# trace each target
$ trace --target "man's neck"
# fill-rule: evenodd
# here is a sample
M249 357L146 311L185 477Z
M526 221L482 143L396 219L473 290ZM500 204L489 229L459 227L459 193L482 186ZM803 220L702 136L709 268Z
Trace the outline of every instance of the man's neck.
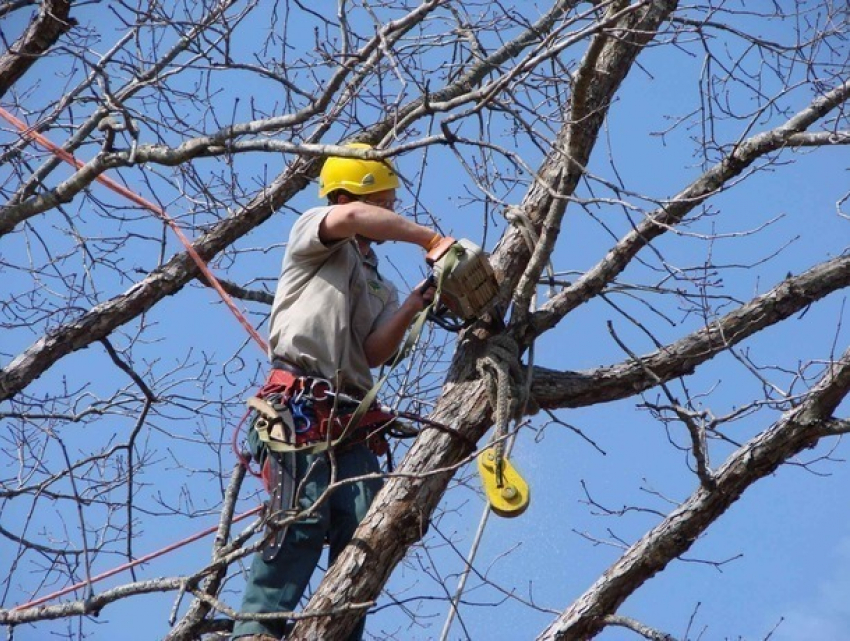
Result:
M367 257L372 254L371 241L368 239L358 235L355 238L356 244L362 256Z

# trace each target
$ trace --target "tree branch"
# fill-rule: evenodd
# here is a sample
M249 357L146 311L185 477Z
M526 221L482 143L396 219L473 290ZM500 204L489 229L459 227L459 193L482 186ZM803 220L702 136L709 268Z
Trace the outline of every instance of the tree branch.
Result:
M44 0L41 4L37 17L32 21L25 32L0 58L0 99L14 83L22 77L39 58L43 54L51 48L60 37L76 25L76 20L69 17L72 0ZM2 9L8 9L4 5Z
M734 148L724 159L706 172L702 176L660 208L651 213L611 249L605 257L572 285L564 290L531 316L529 323L515 328L514 332L521 344L526 345L537 336L553 327L567 314L599 293L621 273L642 248L680 222L693 209L720 190L731 179L739 175L758 158L787 146L790 138L815 122L850 98L850 79L817 99L781 126L750 138Z
M274 295L266 291L249 289L226 279L217 278L218 282L227 294L234 298L242 300L262 303L271 306L274 301ZM212 287L203 274L198 274L198 280L207 287Z
M14 11L24 7L36 4L38 0L9 0L0 4L0 18L1 18Z
M165 641L190 641L199 637L199 630L213 606L207 599L215 597L218 593L228 570L228 565L219 565L204 581L203 585L197 592L198 596L181 620L164 638ZM246 472L246 468L240 462L235 465L232 471L230 482L226 490L217 534L213 543L213 561L217 561L230 537L230 530L235 507Z
M555 372L539 366L535 368L532 395L537 404L544 408L580 407L630 397L654 386L658 380L664 382L693 372L696 367L750 336L787 318L828 295L850 285L850 254L824 262L797 276L787 279L765 294L756 298L700 330L650 354L640 357L639 362L632 360L616 365L586 372Z
M617 615L609 615L605 617L605 624L626 628L642 636L651 641L677 641L672 635L655 630L636 620L631 618Z
M96 306L72 322L55 329L37 341L0 371L0 401L10 398L38 377L60 358L107 336L118 327L142 314L164 297L174 294L198 275L199 271L186 252L177 255L124 293ZM297 158L279 178L234 216L224 219L192 244L202 259L208 260L271 216L280 205L308 184L310 162Z
M573 194L595 147L599 132L615 95L632 68L638 55L655 36L659 28L675 9L678 2L669 0L631 4L612 3L608 11L618 17L618 23L594 37L577 73L569 113L564 116L565 124L539 174L557 196L553 196L548 189L532 189L520 207L538 226L539 241L524 270L502 268L503 274L522 273L518 278L509 278L514 303L511 325L525 326L530 309L529 304L541 275L549 260L560 232L560 223L567 206L567 197ZM520 251L514 261L527 255Z
M779 466L804 450L813 447L826 435L832 414L850 390L850 349L836 362L830 364L818 383L800 405L785 413L780 420L732 454L716 475L716 489L701 487L685 502L629 549L580 597L539 636L538 640L592 638L606 625L606 617L614 613L627 597L676 558L688 550L696 539L750 487L759 480L773 473Z

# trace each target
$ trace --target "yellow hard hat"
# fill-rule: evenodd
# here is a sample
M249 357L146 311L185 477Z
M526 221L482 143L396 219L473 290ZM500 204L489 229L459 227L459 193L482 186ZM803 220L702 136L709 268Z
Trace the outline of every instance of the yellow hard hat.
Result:
M364 195L399 187L399 180L393 167L389 161L364 160L355 158L329 157L324 164L319 177L319 198L324 197L328 194L337 190L343 190L356 195ZM364 143L351 143L344 146L354 149L372 149L372 146Z

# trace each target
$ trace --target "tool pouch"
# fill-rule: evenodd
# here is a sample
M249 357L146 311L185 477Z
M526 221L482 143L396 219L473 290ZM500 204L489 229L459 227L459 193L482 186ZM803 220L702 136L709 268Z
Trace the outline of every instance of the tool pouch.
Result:
M456 241L450 237L446 237L426 255L426 261L432 266L435 282L442 283L441 300L452 313L464 320L473 320L488 310L498 296L498 283L487 256L479 246L467 239Z
M272 452L267 455L262 468L262 477L263 483L269 493L269 500L267 504L269 516L273 519L283 518L294 515L297 511L295 503L297 484L295 476L297 463L294 452ZM274 527L270 524L267 528L266 541L262 549L262 559L268 563L274 560L282 547L289 526Z

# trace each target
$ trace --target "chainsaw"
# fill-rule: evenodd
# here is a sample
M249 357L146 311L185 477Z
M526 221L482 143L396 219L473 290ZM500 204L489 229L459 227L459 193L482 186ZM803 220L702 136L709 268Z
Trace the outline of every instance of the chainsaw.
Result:
M486 254L479 246L467 239L456 240L448 236L443 238L427 253L426 262L431 266L431 275L423 288L434 286L438 288L440 308L431 319L447 329L459 329L464 323L478 318L492 307L496 300L499 292L499 286ZM448 313L460 320L456 327L449 323L439 321Z

